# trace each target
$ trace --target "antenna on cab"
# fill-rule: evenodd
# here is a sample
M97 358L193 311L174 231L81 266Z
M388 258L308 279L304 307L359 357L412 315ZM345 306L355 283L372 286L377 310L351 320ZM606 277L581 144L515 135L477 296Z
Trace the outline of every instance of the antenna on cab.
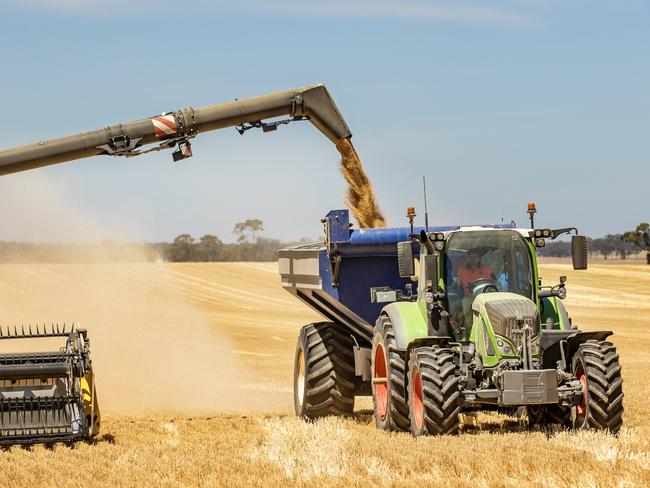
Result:
M425 219L425 231L428 232L428 213L427 202L426 183L426 179L424 175L422 176L423 182L423 189L424 199Z

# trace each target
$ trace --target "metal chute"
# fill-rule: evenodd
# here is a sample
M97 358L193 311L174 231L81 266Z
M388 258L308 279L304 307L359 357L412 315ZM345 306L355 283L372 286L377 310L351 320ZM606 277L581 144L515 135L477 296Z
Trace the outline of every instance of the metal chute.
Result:
M177 161L191 156L190 140L200 133L236 126L241 135L250 128L260 128L265 132L275 130L278 126L294 120L308 120L335 144L351 136L350 130L325 86L320 83L306 86L199 108L187 108L71 136L39 142L28 145L0 151L0 175L8 174L99 155L109 155L129 157L163 149L175 149L173 160ZM274 118L288 116L286 120L263 122Z

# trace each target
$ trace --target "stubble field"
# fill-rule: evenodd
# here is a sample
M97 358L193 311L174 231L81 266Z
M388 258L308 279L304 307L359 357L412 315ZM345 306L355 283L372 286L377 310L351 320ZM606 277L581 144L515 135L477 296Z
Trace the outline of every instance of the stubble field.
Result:
M625 398L625 426L619 436L588 432L530 432L515 418L483 413L476 419L468 418L459 437L413 439L409 434L388 434L375 430L368 400L360 399L354 418L305 423L292 416L291 383L295 340L300 326L320 318L280 288L276 263L158 264L0 264L0 320L3 324L76 321L89 330L103 416L102 433L96 442L0 450L0 478L3 486L351 486L423 484L427 486L581 486L650 486L650 381L650 266L634 264L596 264L585 272L575 272L565 263L548 263L541 266L546 283L556 282L560 274L568 275L566 303L575 323L585 330L612 329L623 367Z

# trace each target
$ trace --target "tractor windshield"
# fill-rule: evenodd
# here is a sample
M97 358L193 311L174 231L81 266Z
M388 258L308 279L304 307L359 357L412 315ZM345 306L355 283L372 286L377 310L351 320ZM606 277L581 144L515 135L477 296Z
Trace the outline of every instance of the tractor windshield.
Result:
M533 277L531 260L528 247L524 239L518 232L507 230L488 230L458 232L451 235L446 244L445 278L448 307L453 328L458 332L464 327L466 335L471 327L471 305L477 291L487 286L486 290L512 292L533 299Z

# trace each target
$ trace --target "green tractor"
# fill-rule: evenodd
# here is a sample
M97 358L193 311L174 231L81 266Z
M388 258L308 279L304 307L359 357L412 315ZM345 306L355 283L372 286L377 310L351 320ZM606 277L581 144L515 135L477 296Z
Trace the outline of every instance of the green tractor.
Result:
M525 411L531 425L581 429L605 429L616 434L622 426L623 398L621 368L615 346L607 340L612 331L580 331L572 322L562 301L566 296L565 277L561 276L556 286L543 287L538 273L536 252L547 240L578 229L502 229L471 227L447 232L422 232L413 236L419 246L419 258L414 258L412 241L398 242L399 276L417 281L417 293L385 306L376 324L371 357L372 389L377 426L387 430L410 430L413 435L454 434L459 431L460 413L484 409L495 409ZM573 269L587 269L586 237L576 235L572 237Z
M294 366L294 399L296 414L308 420L328 415L352 415L356 396L372 394L377 427L391 431L410 431L415 435L458 433L461 414L485 409L525 413L531 425L581 429L601 429L616 433L621 429L623 409L621 368L616 348L607 340L612 331L581 331L571 321L562 300L566 297L565 276L554 286L542 286L537 265L537 250L562 234L572 234L573 269L587 269L587 242L574 228L542 229L533 226L534 204L530 204L531 229L520 229L514 225L458 226L413 229L414 209L409 209L410 227L379 229L352 229L347 210L332 210L324 217L325 240L280 251L279 268L283 287L328 320L304 326L299 335Z

